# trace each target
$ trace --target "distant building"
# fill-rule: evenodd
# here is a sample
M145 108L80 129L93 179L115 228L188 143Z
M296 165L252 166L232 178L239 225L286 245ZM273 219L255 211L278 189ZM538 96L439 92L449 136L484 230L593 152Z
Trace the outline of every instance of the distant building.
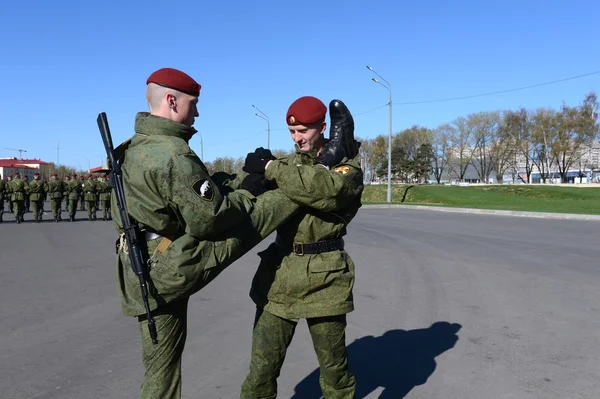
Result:
M8 176L12 176L15 171L19 171L22 177L26 176L30 179L33 179L33 174L40 171L40 166L49 164L47 162L37 159L26 159L8 158L0 159L0 174L4 179Z

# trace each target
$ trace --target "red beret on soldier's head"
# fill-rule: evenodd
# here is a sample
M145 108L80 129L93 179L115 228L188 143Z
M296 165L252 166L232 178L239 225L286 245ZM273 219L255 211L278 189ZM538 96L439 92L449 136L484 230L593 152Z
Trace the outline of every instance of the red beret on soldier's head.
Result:
M321 100L311 96L305 96L298 99L291 104L286 115L286 121L288 125L300 125L298 124L306 125L321 122L324 120L327 112L327 108Z
M34 175L35 177L35 175L39 176L40 175L39 172L34 172L33 176Z
M92 174L88 174L87 177L87 178L91 178L94 176Z
M73 173L75 174L72 174L72 177L77 177L77 174Z
M164 87L168 87L193 96L198 97L200 93L201 85L188 75L185 73L176 69L170 68L163 68L153 72L147 80L146 84L154 83Z
M51 173L51 176L56 177L58 177L57 173L53 173L52 175Z

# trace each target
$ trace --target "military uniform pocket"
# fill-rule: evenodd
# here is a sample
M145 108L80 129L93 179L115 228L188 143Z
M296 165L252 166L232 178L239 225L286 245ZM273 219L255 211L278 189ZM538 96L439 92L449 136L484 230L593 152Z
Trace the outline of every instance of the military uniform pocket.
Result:
M314 255L311 257L308 268L311 273L318 273L340 271L346 270L348 267L348 265L343 254L338 251L333 251L335 252L330 252Z

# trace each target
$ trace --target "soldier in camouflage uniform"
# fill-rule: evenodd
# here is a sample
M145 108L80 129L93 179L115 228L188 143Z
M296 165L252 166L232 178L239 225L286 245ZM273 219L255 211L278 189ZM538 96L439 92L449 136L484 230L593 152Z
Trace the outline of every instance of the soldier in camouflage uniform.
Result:
M69 201L70 185L71 177L67 174L63 183L63 198L65 203L64 207L64 211L68 211L69 209ZM61 210L62 208L62 203L61 205Z
M10 187L12 179L12 176L8 175L7 177L6 175L5 197L6 196L8 212L13 214L13 206L12 197L10 194Z
M18 223L24 222L25 205L24 205L26 190L27 192L28 188L24 180L20 179L20 172L15 171L12 179L9 184L9 190L11 194L11 198L13 203L13 207L15 219Z
M59 180L57 174L53 173L48 184L48 191L50 199L50 208L53 214L54 220L56 222L62 220L61 214L62 212L61 205L63 194L65 190L63 186L63 181Z
M111 188L108 184L108 173L98 180L97 185L97 190L99 194L101 204L103 213L103 220L111 220L110 204L111 198Z
M44 186L43 182L39 178L40 176L38 172L34 172L34 178L29 184L29 197L30 201L33 206L33 211L34 220L37 224L42 220L43 210L43 202Z
M117 259L118 280L123 315L138 317L145 371L141 398L178 399L181 395L181 357L185 346L188 298L211 281L233 262L251 249L295 213L299 206L290 200L280 190L270 191L257 198L246 190L231 190L248 179L243 176L222 178L217 185L203 164L187 143L197 131L192 126L198 113L196 106L201 86L184 72L165 67L148 77L146 96L152 113L137 113L135 124L135 135L116 149L117 157L122 159L123 181L129 213L145 234L149 261L148 283L151 288L149 301L159 336L157 345L151 343L137 276L132 271L119 213L114 201L111 206L115 225L121 235ZM339 157L342 138L334 140L329 153L341 160L343 155ZM322 160L328 165L336 163L330 158ZM298 170L297 165L290 165L287 169ZM307 165L304 169L324 167Z
M73 174L72 178L69 184L69 196L68 194L69 202L69 217L71 222L74 222L77 209L77 205L82 191L82 187L80 182L77 178L77 174Z
M30 182L27 174L23 175L23 180L25 184L26 188L24 195L24 213L26 212L30 212L31 203L29 195L29 184Z
M240 399L275 399L277 395L277 380L299 319L306 319L320 366L320 385L325 399L355 399L355 378L349 369L345 339L346 313L353 311L354 264L345 250L343 239L348 225L360 208L363 179L360 163L354 159L348 159L330 171L320 168L301 178L290 166L311 165L326 142L324 138L326 107L319 99L308 96L299 98L289 107L286 120L296 146L296 153L292 156L273 161L264 171L266 179L275 183L287 196L305 207L278 229L276 241L260 254L261 262L253 280L250 296L257 306L254 326L249 374L243 383ZM347 125L353 127L351 115L342 103L333 101L330 106L332 118L339 113L347 115ZM248 155L244 169L248 172L262 172L252 166L252 154ZM358 148L350 156L357 156Z
M2 177L0 174L0 222L1 224L3 220L4 206L4 201L6 190L6 182Z
M78 198L79 210L81 211L85 211L85 202L86 204L85 198L85 194L83 189L85 185L85 180L83 175L80 175L78 179L79 179L80 189Z
M83 187L84 199L87 204L88 213L88 217L90 221L96 221L96 201L97 203L96 183L93 178L93 174L89 174L86 181L84 183Z

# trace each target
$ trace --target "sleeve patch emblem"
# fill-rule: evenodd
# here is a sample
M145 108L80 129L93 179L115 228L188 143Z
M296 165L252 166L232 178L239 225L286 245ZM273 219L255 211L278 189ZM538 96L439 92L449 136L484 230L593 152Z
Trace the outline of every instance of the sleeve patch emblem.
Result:
M334 167L334 172L335 171L342 174L348 174L350 170L351 169L347 166L340 166L335 168Z
M196 195L197 195L202 199L208 201L212 201L214 196L214 192L209 181L205 179L201 179L192 184L192 189Z

